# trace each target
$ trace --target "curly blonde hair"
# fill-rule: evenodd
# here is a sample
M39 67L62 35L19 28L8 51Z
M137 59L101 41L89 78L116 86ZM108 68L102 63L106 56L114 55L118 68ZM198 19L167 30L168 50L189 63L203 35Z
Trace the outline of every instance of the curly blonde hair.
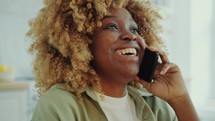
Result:
M149 46L153 46L162 47L163 45L162 41L158 34L161 30L158 21L161 17L157 10L152 6L151 1L147 0L44 0L44 7L40 10L38 16L30 21L30 29L26 35L32 38L33 42L29 50L37 55L33 62L34 66L34 70L36 83L40 95L46 91L53 85L57 83L65 83L67 90L73 90L80 98L83 91L85 91L88 86L92 86L96 91L102 92L100 81L100 79L93 68L90 66L90 62L93 58L89 46L93 41L87 36L93 34L96 27L100 27L102 25L101 21L103 17L109 15L108 8L126 8L130 13L137 24L139 29L139 34L144 38L146 42Z

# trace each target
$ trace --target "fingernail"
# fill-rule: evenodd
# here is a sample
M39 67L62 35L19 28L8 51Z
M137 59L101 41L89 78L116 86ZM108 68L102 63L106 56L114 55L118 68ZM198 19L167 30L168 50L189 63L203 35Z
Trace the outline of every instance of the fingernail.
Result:
M151 46L147 47L150 49L155 49Z
M143 87L143 85L139 83L135 83L135 87L139 89Z
M160 74L163 75L164 75L164 71L161 71Z

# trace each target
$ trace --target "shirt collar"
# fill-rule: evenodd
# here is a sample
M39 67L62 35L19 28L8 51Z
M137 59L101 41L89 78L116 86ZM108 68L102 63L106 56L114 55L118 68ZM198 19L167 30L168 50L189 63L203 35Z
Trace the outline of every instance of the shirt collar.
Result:
M153 94L149 92L143 87L139 89L136 88L132 86L128 86L128 92L131 96L135 98L136 97L142 97L140 98L145 97L153 96ZM91 86L89 86L86 90L86 94L96 101L98 101L96 94Z

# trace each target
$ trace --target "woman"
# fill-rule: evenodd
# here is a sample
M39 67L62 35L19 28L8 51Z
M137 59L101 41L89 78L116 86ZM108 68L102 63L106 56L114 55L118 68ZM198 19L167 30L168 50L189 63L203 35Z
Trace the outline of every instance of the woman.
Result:
M169 62L168 58L162 50L163 44L161 39L158 35L160 26L157 24L157 20L161 18L157 11L152 6L150 1L138 0L105 0L90 0L86 1L76 0L45 0L45 8L42 8L37 18L32 21L30 30L28 35L32 37L34 42L29 50L36 53L36 57L34 63L34 68L36 80L36 85L39 89L40 98L33 115L32 121L178 121L197 121L198 117L189 96L179 69L175 64ZM162 62L157 64L153 83L148 83L140 79L136 76L139 71L140 64L143 58L145 47L158 53Z

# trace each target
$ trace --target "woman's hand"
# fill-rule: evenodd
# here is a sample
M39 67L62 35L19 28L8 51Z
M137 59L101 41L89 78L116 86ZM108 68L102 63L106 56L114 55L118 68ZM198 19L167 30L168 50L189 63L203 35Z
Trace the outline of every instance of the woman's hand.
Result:
M188 92L185 85L184 80L181 74L180 70L177 65L174 64L169 62L169 60L166 54L162 51L161 50L150 47L147 47L152 51L156 51L159 55L161 59L162 62L157 64L155 72L153 81L152 83L148 83L145 81L141 80L137 77L136 76L135 81L140 83L150 92L168 102L170 102L178 99L181 97L188 96Z
M170 63L168 58L166 54L162 51L161 50L150 47L149 48L150 50L155 51L159 54L160 57L162 62L157 64L154 77L154 81L151 83L147 83L146 81L140 80L137 76L134 80L144 85L145 88L150 92L168 102L170 105L174 110L175 111L179 121L199 121L199 119L196 111L193 105L185 85L184 80L181 74L180 70L176 64Z

